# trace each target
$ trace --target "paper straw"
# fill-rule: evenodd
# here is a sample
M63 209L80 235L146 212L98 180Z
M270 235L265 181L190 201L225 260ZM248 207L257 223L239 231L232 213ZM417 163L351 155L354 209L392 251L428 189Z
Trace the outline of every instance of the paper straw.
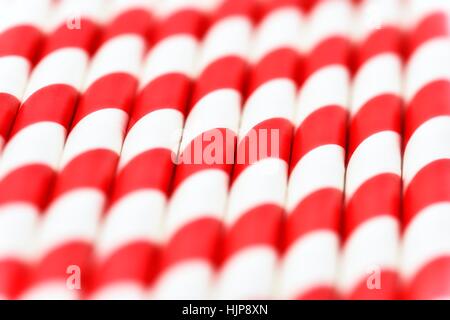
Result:
M67 1L55 9L54 22L44 47L41 60L34 69L23 98L23 103L19 110L8 142L5 147L0 164L0 272L0 290L2 295L10 296L17 294L26 280L25 274L27 261L33 252L30 243L39 213L45 206L58 162L61 155L68 127L89 58L89 53L94 42L97 28L90 18L84 19L82 29L68 29L66 23L74 4L83 4L97 12L96 1Z
M97 232L98 222L104 208L114 176L128 120L128 113L131 108L137 85L137 77L146 47L147 37L153 21L149 8L150 2L136 1L131 2L115 1L110 4L110 21L104 29L102 43L92 60L91 65L84 83L84 89L63 151L52 199L43 217L36 243L38 262L33 274L33 282L23 297L29 299L76 299L86 290L90 259L93 243ZM69 270L79 270L82 279L78 287L73 287L67 282Z
M42 28L44 20L49 12L51 0L19 0L11 3L0 8L1 13L0 22L0 153L2 149L15 118L18 109L22 99L33 63L37 57L37 52L44 37L42 33Z
M167 205L168 193L181 138L186 109L191 91L191 84L194 73L194 62L198 53L200 40L205 28L205 14L210 8L199 6L197 1L166 1L161 8L160 17L161 21L157 27L157 42L145 59L144 71L141 77L141 89L137 99L131 119L127 136L124 142L110 208L107 213L97 245L96 271L94 275L95 287L93 297L97 299L142 299L146 297L145 290L156 274L162 234L162 223Z
M174 182L174 189L169 205L167 217L164 224L166 245L162 254L162 271L153 290L152 298L169 299L196 299L208 297L212 278L219 252L217 247L226 204L230 173L233 164L235 143L239 123L242 101L242 91L246 76L246 55L252 29L252 1L228 0L218 8L204 41L198 68L200 73L194 89L190 113L187 118L180 148L180 154ZM214 155L211 148L216 150Z
M271 7L259 26L255 37L252 58L254 64L249 81L249 95L243 111L238 139L237 156L225 219L224 260L219 276L215 296L220 299L250 299L271 297L273 292L275 269L280 247L281 225L284 214L284 203L287 186L288 169L293 129L293 121L300 61L299 47L302 30L303 15L298 2L291 1L282 6Z
M403 177L404 181L404 207L402 259L401 271L405 287L405 299L450 299L450 137L450 3L446 1L408 1L410 12L410 30L409 41L410 55L406 71L405 99L407 103L405 120Z
M398 292L397 274L399 251L399 225L401 198L401 125L402 102L401 98L402 76L402 49L400 23L400 1L384 0L365 0L361 5L357 27L359 45L355 56L358 66L353 84L351 111L349 123L349 132L348 161L346 175L346 209L343 217L344 239L339 280L339 289L344 299L395 299Z
M350 75L349 68L350 43L349 35L352 19L352 8L349 1L330 1L321 1L311 13L308 23L306 47L308 54L306 65L306 79L300 91L298 102L298 110L295 120L295 132L291 162L286 208L288 215L284 232L285 251L282 261L279 284L279 295L285 298L308 299L325 299L336 297L334 288L336 279L340 236L339 226L342 207L345 165L346 125Z

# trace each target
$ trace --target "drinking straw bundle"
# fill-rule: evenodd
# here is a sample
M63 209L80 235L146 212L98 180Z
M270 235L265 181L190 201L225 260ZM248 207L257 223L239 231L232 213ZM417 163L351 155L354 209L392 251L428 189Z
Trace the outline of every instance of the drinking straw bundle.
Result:
M62 0L6 0L0 2L0 299L450 299L450 1L440 0Z

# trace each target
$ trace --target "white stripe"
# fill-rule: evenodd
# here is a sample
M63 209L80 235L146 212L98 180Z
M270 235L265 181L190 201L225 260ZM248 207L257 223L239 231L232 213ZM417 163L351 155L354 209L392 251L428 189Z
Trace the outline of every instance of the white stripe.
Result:
M219 6L224 0L165 0L160 2L156 9L157 9L156 13L160 16L164 18L174 14L178 12L191 9L196 11L205 12L211 11Z
M313 10L311 14L307 25L308 27L306 31L306 50L309 51L313 49L316 45L330 37L339 36L347 37L350 33L353 18L352 11L352 6L350 2L346 0L330 0L320 2Z
M450 116L439 116L427 121L418 128L416 130L411 137L405 149L404 153L403 176L405 189L417 173L427 165L436 160L443 159L450 159Z
M346 191L347 201L351 198L361 185L370 179L381 174L390 173L401 176L401 139L398 133L391 131L382 131L372 135L361 143L355 150L347 166L346 187Z
M235 223L249 210L264 204L272 204L282 207L284 203L286 191L287 179L287 165L285 161L277 158L266 158L248 166L238 177L231 188L228 205L228 210L225 218L228 225Z
M242 140L255 126L268 119L279 118L286 119L290 121L292 120L294 112L296 95L296 86L294 82L288 79L281 78L268 81L256 89L248 99L245 105L241 120L241 126L239 130L239 139Z
M24 128L17 133L13 137L6 145L3 154L2 160L0 164L0 179L15 170L23 166L35 164L40 164L48 166L53 169L56 169L63 148L66 133L64 127L59 124L52 122L40 122L28 126Z
M98 23L105 21L107 17L107 13L106 7L107 1L103 0L65 0L60 2L53 14L51 18L47 23L47 30L53 30L59 27L64 24L65 26L69 22L80 17L82 17Z
M242 16L234 16L221 20L212 26L209 30L203 43L203 47L200 60L197 71L199 73L212 63L223 57L234 56L245 58L250 40L252 28L252 24L249 18Z
M78 48L63 48L55 51L46 56L34 69L31 76L23 99L24 101L37 91L47 86L58 84L65 84L79 90L83 79L88 62L88 55L86 51Z
M450 81L450 38L446 37L440 37L428 41L415 50L409 62L406 71L406 79L409 79L406 83L405 93L407 101L411 101L418 92L418 91L431 82L438 80L445 80Z
M443 0L425 0L427 1L419 0L409 0L408 3L409 13L408 11L409 21L409 27L412 28L422 21L426 17L435 12L442 12L450 14L450 2Z
M140 63L143 57L145 46L144 39L140 36L133 34L124 34L126 35L117 36L102 45L91 62L91 66L83 86L86 90L96 81L105 76L115 73L125 73L137 77L140 67Z
M204 260L189 260L188 262L178 263L163 274L159 279L151 295L151 299L162 300L204 300L208 298L208 294L210 289L211 281L213 273L212 266Z
M6 93L12 95L18 99L21 100L23 94L26 86L30 70L30 62L26 59L20 56L5 56L0 58L0 93Z
M178 149L181 138L183 123L183 116L178 110L172 109L162 109L150 113L143 117L133 125L134 126L130 129L124 142L119 165L119 170L123 169L129 162L137 156L148 150L159 148L167 149L176 154Z
M106 257L122 247L135 241L140 241L159 242L161 238L162 221L165 210L166 202L166 197L162 192L154 190L139 190L126 196L114 204L114 205L108 212L103 222L98 241L96 245L96 250L100 259L106 259Z
M252 56L252 61L258 61L270 52L279 48L289 48L300 52L301 39L303 28L303 16L300 10L294 7L285 7L269 14L264 19L257 30L255 42L256 44Z
M34 236L35 229L38 218L38 208L31 205L15 203L16 204L4 205L0 206L0 259L9 258L9 257L26 259L31 257L33 253L32 247L28 244Z
M300 295L305 294L310 290L320 286L328 286L333 287L336 279L338 255L339 251L339 242L338 235L329 231L321 230L319 231L310 233L300 238L292 244L284 257L281 265L279 294L281 299L292 299Z
M185 150L188 145L199 135L210 130L221 128L228 128L237 134L241 109L241 96L239 92L233 89L219 89L208 94L199 100L190 113L186 121L181 144L180 150Z
M402 274L406 280L412 277L423 267L434 259L444 256L450 256L450 202L442 202L429 206L420 212L411 222L408 226L404 234L403 242L402 263Z
M27 289L27 290L19 299L26 300L75 300L79 299L79 290L70 290L65 281L57 280L52 281L47 281L45 282Z
M353 85L352 114L356 115L367 102L376 97L383 94L392 94L399 96L401 92L402 75L401 70L401 60L399 56L391 53L387 53L378 55L367 62L360 68L354 80Z
M192 77L194 72L194 62L199 45L195 37L189 35L181 34L179 35L172 36L157 43L147 56L141 79L141 88L145 86L155 79L169 73L180 73L189 77Z
M213 297L217 299L231 299L235 300L250 299L266 299L270 297L274 286L274 275L277 259L277 254L273 248L265 246L251 246L253 247L241 250L228 259L219 276L217 285Z
M368 38L371 34L384 27L388 26L401 27L403 23L402 20L402 15L399 14L402 8L401 4L401 0L364 0L358 13L357 28L355 28L355 34L356 40L360 42Z
M141 283L137 283L129 281L119 282L110 284L96 291L96 292L88 298L91 300L140 300L144 299L145 295L145 291Z
M343 190L345 169L345 152L342 147L335 145L323 145L307 153L297 164L291 173L288 188L287 209L289 213L293 211L298 204L309 195L316 191L327 188L331 188L339 190Z
M314 112L325 106L335 105L339 106L346 107L348 99L350 83L350 78L348 70L343 65L333 65L322 68L309 77L305 82L302 88L298 99L297 114L295 118L295 123L297 127L300 126L305 119ZM327 87L327 91L323 89Z
M3 32L10 28L16 27L22 25L31 25L39 28L44 25L46 17L51 6L51 0L15 0L10 2L9 6L5 10L0 20L0 32Z
M224 213L227 197L229 176L224 171L220 170L215 170L207 169L188 177L176 190L172 196L169 206L168 214L166 219L165 232L166 239L170 239L179 229L191 222L195 221L200 218L205 218L209 217L221 220Z
M374 272L380 270L397 270L399 250L398 246L399 240L399 226L397 220L389 216L380 216L369 220L358 226L352 233L350 237L346 242L342 253L340 273L338 278L339 282L339 289L343 292L348 294L363 280L367 281Z
M123 110L111 108L98 110L92 113L83 118L72 130L68 137L62 158L60 168L64 168L71 160L82 154L91 150L100 149L106 149L119 154L122 146L123 136L123 129L126 125L127 115Z
M99 218L105 203L105 195L101 192L95 189L83 188L78 189L64 194L56 199L46 211L43 222L39 229L37 246L41 257L48 253L57 246L73 241L84 241L91 243L95 237L97 232L97 226Z

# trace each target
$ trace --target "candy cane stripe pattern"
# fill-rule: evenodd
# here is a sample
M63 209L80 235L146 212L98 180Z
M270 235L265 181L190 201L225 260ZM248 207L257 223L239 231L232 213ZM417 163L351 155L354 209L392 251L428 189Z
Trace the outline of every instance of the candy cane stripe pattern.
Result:
M247 65L246 57L253 25L252 16L254 7L252 1L231 0L220 5L215 13L203 43L197 68L199 73L193 93L190 112L186 120L174 181L174 187L165 223L165 233L166 245L162 254L161 263L162 274L158 278L152 293L152 297L162 299L207 298L210 292L212 276L219 257L217 249L227 198L229 180L234 158L235 145L241 111L243 86L245 82Z
M51 5L50 0L32 0L30 1L20 0L13 2L2 8L0 28L0 74L1 76L0 85L0 151L1 151L13 123L23 95L33 63L37 57L37 52L44 38L42 30L44 20L50 11Z
M33 283L24 295L25 298L40 299L62 298L75 299L84 291L74 290L66 283L68 270L79 270L83 275L79 289L86 290L90 264L90 257L100 217L105 207L110 186L114 177L128 119L128 113L132 106L137 84L137 78L153 21L148 7L150 3L141 1L127 2L116 0L109 8L110 21L104 29L102 37L102 43L93 58L85 79L84 88L59 165L59 171L51 201L43 217L37 241L38 262L33 274Z
M268 11L260 23L256 32L251 58L253 63L248 89L248 97L243 110L237 145L236 161L225 220L226 231L224 242L223 264L220 271L216 291L217 298L222 299L236 298L241 299L264 298L270 297L273 291L275 270L279 249L281 227L286 189L295 104L300 60L299 48L302 29L303 15L298 3L292 1L273 7L276 2L272 1L267 9L262 8L263 12Z
M284 298L297 299L326 299L335 297L335 285L337 273L340 233L339 225L342 208L345 167L346 123L350 82L350 29L352 17L352 8L349 1L320 1L309 15L305 48L307 52L305 67L306 76L298 97L298 107L295 119L295 129L290 169L286 209L288 214L284 232L284 253L281 264L279 290L279 295Z
M402 260L401 270L405 287L405 299L450 299L450 293L450 197L450 31L449 27L450 3L446 1L418 1L412 0L408 2L410 11L409 58L406 69L405 99L407 103L405 119L403 176L404 188L404 208Z
M127 135L123 147L112 197L112 204L108 211L97 246L98 259L96 272L93 277L97 280L95 298L130 298L141 299L146 297L145 291L156 275L161 241L161 229L167 204L169 189L182 132L185 113L191 91L194 72L194 64L199 48L199 41L204 31L206 14L213 8L198 6L198 2L189 0L184 2L168 1L162 6L160 14L161 21L157 27L156 37L157 41L147 56L141 80L141 90L136 100Z
M353 84L352 100L349 129L348 161L346 175L346 209L343 217L344 235L339 282L339 288L344 298L353 299L394 299L398 291L397 274L399 250L401 182L401 122L402 102L401 98L402 78L402 47L399 20L400 1L377 1L367 0L362 2L359 14L360 34L356 36L359 43L355 58L358 65Z
M0 294L17 294L25 280L26 260L30 259L31 248L30 243L39 214L45 206L62 150L67 132L88 62L89 55L97 35L97 27L87 15L83 19L84 29L69 30L66 25L66 20L72 8L77 7L77 3L86 5L86 9L90 9L97 13L96 1L63 2L54 12L52 32L48 36L42 52L42 57L31 75L8 142L5 147L0 163L0 269L2 289Z

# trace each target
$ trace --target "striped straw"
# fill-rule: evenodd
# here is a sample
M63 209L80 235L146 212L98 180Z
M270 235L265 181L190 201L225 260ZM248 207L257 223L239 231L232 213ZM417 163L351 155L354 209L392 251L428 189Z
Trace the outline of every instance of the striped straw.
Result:
M77 1L64 1L55 11L53 31L48 37L44 47L41 60L34 69L23 98L23 103L19 110L8 142L5 147L0 165L0 293L8 296L17 294L25 280L26 262L30 257L32 250L30 243L39 214L45 205L63 147L69 123L72 117L75 104L89 58L89 53L96 37L96 27L89 19L85 19L82 29L68 29L66 23L74 5L82 4L87 5L87 13L98 12L95 1Z
M339 226L342 207L345 166L346 124L350 74L349 65L350 51L349 34L352 17L352 7L349 1L329 1L320 1L309 17L306 44L308 55L306 63L306 79L300 91L298 102L298 110L295 120L295 129L286 207L288 215L284 232L285 252L282 260L279 295L284 298L309 299L326 299L335 297L334 287L336 279L339 247Z
M225 218L224 261L219 276L216 291L217 299L246 299L271 297L273 292L275 269L279 251L281 224L284 214L284 203L287 186L288 167L290 154L299 65L299 48L303 17L298 1L284 1L283 5L273 2L269 8L261 8L269 11L263 19L256 33L252 55L254 64L249 83L249 96L243 110L238 139L237 156L229 198L228 208Z
M19 0L11 3L7 6L0 8L0 120L0 153L2 149L13 123L24 93L33 62L37 56L36 53L43 39L42 30L43 22L49 11L51 2L50 0Z
M407 104L405 123L403 176L404 182L404 197L403 246L401 271L405 285L405 299L450 299L450 134L450 1L427 1L409 0L411 30L409 38L410 55L406 71L405 97Z
M198 69L200 73L194 89L190 113L186 121L183 137L180 147L180 155L175 177L173 194L169 204L168 213L165 223L165 240L167 244L162 254L162 271L153 290L153 297L163 299L177 299L186 298L195 299L208 297L213 273L216 265L219 252L217 248L227 199L230 171L231 173L242 102L242 91L245 81L247 64L245 58L252 30L252 21L253 1L227 0L219 7L204 41Z
M97 299L141 299L145 297L144 291L157 272L157 262L161 244L161 228L166 208L170 184L174 170L174 165L179 147L187 103L191 92L191 84L194 71L194 62L198 52L199 42L205 27L205 14L210 8L199 6L197 0L171 1L162 3L160 15L162 20L157 27L157 42L147 56L141 78L141 88L131 118L127 136L124 142L110 208L108 212L97 244L96 271L94 275L95 289L93 297Z
M354 79L349 130L348 162L346 176L346 208L343 220L345 242L343 246L339 282L339 288L344 299L394 299L398 291L397 280L401 194L401 122L402 102L401 98L402 58L401 35L399 23L400 0L366 0L360 5L357 40L359 44L355 57L359 66Z
M109 3L109 21L104 31L102 44L93 58L84 85L84 92L80 100L62 156L51 202L43 217L36 243L36 248L38 263L33 275L33 283L23 297L33 299L78 299L86 287L89 270L91 253L100 217L104 209L109 192L110 185L114 177L128 119L128 113L131 108L137 85L137 76L146 47L147 37L153 21L147 7L151 3L140 1L127 2L120 0ZM68 281L68 272L80 272L81 278L79 285Z

